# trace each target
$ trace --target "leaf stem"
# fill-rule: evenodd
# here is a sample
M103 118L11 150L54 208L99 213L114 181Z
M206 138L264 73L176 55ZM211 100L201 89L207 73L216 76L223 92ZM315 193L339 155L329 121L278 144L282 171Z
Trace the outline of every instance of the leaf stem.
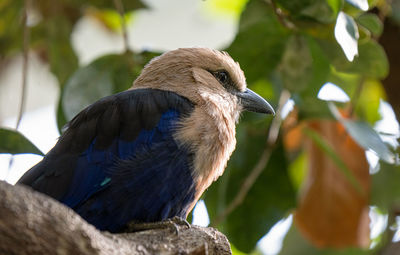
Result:
M17 131L20 125L25 108L26 101L27 83L28 68L29 60L29 51L30 33L30 29L27 23L28 19L28 10L31 5L31 0L25 0L23 14L22 18L23 32L23 55L22 78L22 86L21 90L20 103L15 128ZM8 169L7 174L5 180L7 178L14 162L14 156L12 155L9 159L8 165Z
M25 108L26 99L27 85L28 66L29 54L30 31L30 29L27 23L28 11L29 8L31 4L31 0L25 0L24 10L23 15L22 21L23 25L23 55L22 78L22 87L20 101L18 116L17 115L16 129L18 129L20 125Z
M349 112L349 117L352 117L354 113L361 95L363 88L364 88L365 78L364 76L361 76L358 84L357 85L356 89L351 99L350 107Z
M265 2L271 5L274 12L278 20L282 25L288 29L292 30L296 30L296 27L292 22L288 21L287 17L283 14L281 9L277 6L274 0L265 0Z
M290 91L284 90L281 94L279 100L279 105L277 110L276 115L271 124L268 134L264 150L261 155L258 162L244 181L235 197L231 202L225 209L225 210L218 214L211 223L210 226L214 227L218 225L233 211L243 202L250 189L251 189L255 182L267 165L269 161L271 155L275 147L279 132L282 121L281 112L283 107L290 98Z
M128 34L126 26L125 17L124 7L122 1L120 0L113 0L114 2L115 7L117 10L120 16L120 21L122 29L124 45L125 51L129 51L129 45Z

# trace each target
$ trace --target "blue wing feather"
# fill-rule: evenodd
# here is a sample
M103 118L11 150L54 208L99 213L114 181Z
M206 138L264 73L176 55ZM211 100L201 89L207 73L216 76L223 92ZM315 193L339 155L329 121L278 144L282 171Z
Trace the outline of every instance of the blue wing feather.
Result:
M185 217L190 205L194 198L195 192L195 187L190 171L192 156L187 149L178 145L173 138L174 127L179 119L179 112L171 110L163 114L157 126L151 130L142 130L134 141L127 142L117 138L107 150L98 150L94 148L95 141L79 159L76 171L76 175L68 193L61 201L77 211L81 216L101 230L106 230L114 232L121 230L131 219L140 222L149 222L163 220L175 216ZM102 185L105 180L109 180L106 184Z
M128 221L148 222L157 221L176 216L185 217L195 196L195 186L191 173L193 154L189 149L177 143L174 137L178 121L193 109L189 101L173 93L155 90L132 90L103 99L86 109L71 121L67 130L53 150L37 165L21 178L19 182L30 186L59 200L73 209L89 222L100 229L115 232L121 231ZM107 116L111 116L116 127L105 127ZM129 133L130 129L134 134Z

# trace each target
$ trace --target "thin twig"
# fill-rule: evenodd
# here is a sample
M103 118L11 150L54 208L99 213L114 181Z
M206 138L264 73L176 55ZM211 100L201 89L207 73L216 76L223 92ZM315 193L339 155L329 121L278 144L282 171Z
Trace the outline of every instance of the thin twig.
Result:
M19 109L17 117L15 129L17 130L19 128L25 108L26 101L27 83L28 68L29 52L30 33L30 29L27 23L28 15L28 10L31 5L31 0L25 0L22 20L23 32L23 55L22 78L22 84L20 102ZM9 160L8 165L8 171L6 176L6 180L14 162L14 156L12 155Z
M392 0L386 0L385 2L384 0L382 7L380 9L378 16L382 23L384 23L385 20L389 13L391 8Z
M359 83L358 83L355 91L351 99L350 108L348 112L349 112L349 117L352 117L354 113L361 95L363 88L364 88L365 78L364 76L361 76Z
M29 51L30 33L30 29L27 23L28 10L31 4L31 0L26 0L25 3L22 22L23 22L23 56L22 77L22 84L21 97L20 102L19 111L16 124L16 129L18 129L25 109L26 98L27 84L28 67Z
M292 23L289 21L288 21L287 17L283 14L281 9L277 6L274 0L265 0L266 2L267 3L271 5L275 14L276 15L278 20L282 25L283 26L291 30L296 30L296 26Z
M215 227L220 223L234 210L243 202L245 198L249 191L268 163L271 155L273 151L278 137L280 128L282 121L281 112L283 107L290 98L290 91L285 90L280 94L279 104L276 115L271 124L266 142L265 148L257 163L253 169L244 181L236 196L232 201L225 209L224 211L217 215L210 225Z
M115 7L117 10L120 16L120 21L122 29L124 45L125 51L129 51L129 45L127 27L126 29L125 14L123 4L121 0L113 0L114 2Z

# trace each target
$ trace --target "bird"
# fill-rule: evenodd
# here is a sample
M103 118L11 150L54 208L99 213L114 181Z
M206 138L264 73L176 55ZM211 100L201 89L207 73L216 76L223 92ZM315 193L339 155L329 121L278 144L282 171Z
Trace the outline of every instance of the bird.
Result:
M21 177L16 184L29 186L34 190L46 194L71 208L84 219L98 229L114 233L123 232L129 222L148 223L162 221L177 217L185 220L205 190L223 173L229 159L236 146L235 129L242 111L249 111L267 114L275 114L273 108L267 101L247 87L245 76L238 63L233 60L228 53L212 49L199 48L181 48L166 52L150 61L128 90L102 98L85 108L67 123L55 146L34 166Z

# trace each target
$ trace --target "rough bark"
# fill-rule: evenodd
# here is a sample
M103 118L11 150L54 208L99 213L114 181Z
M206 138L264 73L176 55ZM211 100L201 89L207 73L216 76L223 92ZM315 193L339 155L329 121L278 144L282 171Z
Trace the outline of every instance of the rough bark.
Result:
M13 186L4 182L0 182L0 254L91 254L185 254L231 254L229 242L225 236L213 228L179 226L179 235L171 229L160 229L150 230L133 233L114 234L99 231L85 221L71 209L44 195L23 186Z
M400 242L396 242L394 243L390 243L385 247L384 248L380 254L383 255L396 255L400 254Z
M388 75L383 81L383 85L387 94L389 102L393 108L395 112L397 119L400 120L400 71L399 73L400 67L400 26L389 18L385 19L385 20L383 33L380 38L379 42L384 48L388 58L390 70Z

